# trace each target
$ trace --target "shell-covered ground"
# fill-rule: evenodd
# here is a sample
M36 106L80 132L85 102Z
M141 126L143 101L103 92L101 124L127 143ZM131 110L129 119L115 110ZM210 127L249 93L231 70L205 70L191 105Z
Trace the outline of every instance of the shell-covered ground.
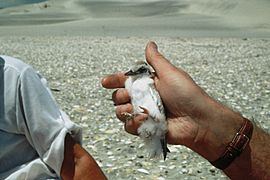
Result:
M16 57L31 65L38 71L47 78L50 88L59 90L53 93L59 105L70 117L74 121L83 127L83 138L84 146L97 161L109 179L228 179L220 171L216 169L208 162L195 153L183 146L169 146L170 152L166 161L159 159L152 160L148 158L140 139L125 132L122 124L115 116L113 103L111 99L112 90L103 89L100 83L101 79L106 75L117 72L126 71L133 62L139 60L144 60L144 48L149 39L132 37L122 38L111 37L63 36L40 36L34 37L20 36L0 37L0 54L3 54ZM204 38L156 38L159 49L172 63L188 72L197 83L201 86L213 97L249 118L253 119L268 132L270 125L270 70L270 39L230 39L214 38L210 39Z

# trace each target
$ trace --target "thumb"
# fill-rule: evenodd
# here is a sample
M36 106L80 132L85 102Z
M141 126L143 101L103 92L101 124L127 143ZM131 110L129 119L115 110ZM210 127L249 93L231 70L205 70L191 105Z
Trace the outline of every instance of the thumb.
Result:
M156 46L155 42L149 41L147 45L145 50L145 54L147 62L151 65L157 74L157 75L161 75L169 70L176 68L159 52L158 49L157 44Z

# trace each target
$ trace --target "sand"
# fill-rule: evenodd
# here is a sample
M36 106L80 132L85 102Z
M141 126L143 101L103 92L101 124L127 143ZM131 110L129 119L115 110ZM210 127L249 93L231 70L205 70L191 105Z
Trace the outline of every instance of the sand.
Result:
M169 146L171 151L166 161L148 159L140 139L125 132L122 124L115 116L113 103L111 99L112 90L102 89L100 82L105 75L117 72L127 71L128 67L135 61L144 59L144 49L148 39L135 37L124 38L114 37L66 36L48 36L42 37L16 36L14 37L0 37L0 54L7 54L21 59L30 64L47 78L50 87L59 91L53 92L57 101L63 110L68 113L71 119L83 127L83 138L84 146L95 158L109 179L227 179L224 175L195 153L183 146ZM249 39L213 38L209 39L203 38L154 38L160 49L173 64L186 70L194 79L200 85L213 97L237 111L241 112L245 117L256 120L269 133L270 83L269 79L270 39Z
M72 119L83 127L84 131L83 136L84 146L95 158L109 179L227 179L224 175L195 153L183 146L169 146L171 151L166 161L160 160L149 160L140 139L125 132L122 124L115 116L113 103L111 99L112 90L102 89L100 82L103 77L108 74L125 71L135 60L144 60L144 50L146 43L150 40L155 40L159 46L160 51L175 65L182 68L189 73L200 86L213 97L249 118L254 118L257 123L269 132L270 86L270 54L269 21L263 15L269 13L262 10L267 7L266 0L252 6L262 7L260 20L252 20L252 16L242 9L239 3L228 1L224 4L211 1L204 3L188 1L139 1L121 1L113 2L78 0L68 1L60 0L4 9L0 10L0 53L21 59L30 64L48 79L49 87L60 90L53 92L59 105ZM247 8L253 1L241 5Z
M236 2L231 0L221 1L210 0L202 2L199 0L186 1L178 0L172 0L168 1L162 0L140 0L135 2L127 0L109 0L105 1L87 0L50 0L45 2L3 9L0 9L0 35L77 35L106 36L124 36L157 37L155 36L168 37L229 37L269 37L270 33L270 12L269 10L270 4L268 0L250 1L240 0Z

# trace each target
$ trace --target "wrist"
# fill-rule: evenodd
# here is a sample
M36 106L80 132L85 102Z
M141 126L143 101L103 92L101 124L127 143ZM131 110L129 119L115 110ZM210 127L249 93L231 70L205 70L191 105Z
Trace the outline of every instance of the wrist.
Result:
M217 102L212 99L209 99L208 105L204 112L206 112L203 119L198 120L199 124L199 129L197 137L195 138L194 147L195 151L201 155L209 161L214 161L223 155L228 145L232 140L241 127L244 121L243 117L238 113L237 113Z
M224 153L217 159L215 161L211 161L211 164L218 168L222 170L226 169L238 156L240 156L245 149L249 142L252 136L253 129L253 125L249 120L244 118L244 121L241 127L232 140L226 147L226 149Z

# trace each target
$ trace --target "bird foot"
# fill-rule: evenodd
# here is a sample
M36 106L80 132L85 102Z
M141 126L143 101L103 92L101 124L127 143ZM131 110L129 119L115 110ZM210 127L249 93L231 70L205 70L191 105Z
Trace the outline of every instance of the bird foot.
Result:
M141 106L138 106L144 111L142 113L149 115L149 111L145 108Z
M121 117L122 115L126 122L127 121L128 121L134 118L134 114L129 113L127 112L123 112L125 113L121 113Z

